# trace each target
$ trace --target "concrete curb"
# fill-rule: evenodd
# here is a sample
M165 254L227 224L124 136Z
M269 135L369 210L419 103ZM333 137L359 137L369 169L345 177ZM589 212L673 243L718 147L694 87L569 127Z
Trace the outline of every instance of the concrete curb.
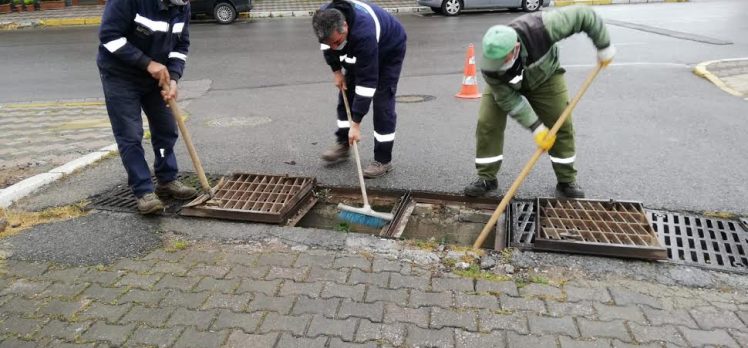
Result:
M78 170L88 166L100 160L106 156L117 151L117 144L110 145L71 161L50 171L33 176L4 189L0 190L0 208L7 208L15 202L27 196L43 187L60 179Z
M704 62L699 64L693 68L693 73L698 76L704 78L708 80L724 91L732 95L743 98L742 93L736 91L728 86L718 77L712 73L708 71L707 66L715 63L733 61L741 60L745 60L747 58L735 58L733 59L727 59L715 60Z

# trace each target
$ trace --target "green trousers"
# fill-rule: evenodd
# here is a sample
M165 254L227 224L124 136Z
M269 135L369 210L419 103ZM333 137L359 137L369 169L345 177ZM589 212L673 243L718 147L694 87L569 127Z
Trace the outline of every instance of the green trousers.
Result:
M490 85L487 85L482 96L476 133L476 167L480 178L494 180L503 160L503 151L504 135L507 119L507 113L500 109L495 102ZM565 80L562 72L558 72L532 91L520 89L520 93L525 97L541 121L550 129L568 104L568 93ZM574 132L571 115L570 115L559 130L557 134L557 140L549 151L550 160L559 183L568 183L576 181ZM527 139L532 142L532 136L528 133Z

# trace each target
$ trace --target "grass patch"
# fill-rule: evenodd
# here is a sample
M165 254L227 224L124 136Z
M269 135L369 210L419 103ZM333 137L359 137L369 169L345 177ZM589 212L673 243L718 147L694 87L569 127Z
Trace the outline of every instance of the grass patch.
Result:
M504 281L512 279L505 275L498 275L491 272L485 271L480 269L479 265L470 265L467 269L463 270L455 270L453 273L466 278L480 279L492 281Z
M726 219L735 219L736 215L732 213L727 212L715 211L707 211L703 213L705 216L713 218Z
M347 233L350 232L350 228L351 228L349 224L345 222L342 222L335 226L335 231Z
M434 239L431 239L427 240L415 240L410 244L420 249L425 250L432 251L436 249L439 245Z
M550 283L549 279L543 276L537 275L533 275L529 277L529 282L532 283L543 284L547 285Z
M189 244L189 242L184 240L178 239L177 239L169 241L165 249L166 252L170 252L172 253L180 250L184 250L188 248Z
M37 225L60 221L63 221L87 215L86 207L90 203L87 201L82 201L77 204L48 208L38 212L32 212L8 210L0 209L0 217L5 217L8 224L4 232L0 233L0 238L16 235L20 232Z

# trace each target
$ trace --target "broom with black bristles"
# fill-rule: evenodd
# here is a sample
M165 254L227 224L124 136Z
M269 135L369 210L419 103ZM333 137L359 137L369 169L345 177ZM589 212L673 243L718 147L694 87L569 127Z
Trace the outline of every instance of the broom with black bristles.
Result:
M340 219L354 224L367 226L376 228L380 228L393 219L393 214L377 212L372 209L369 203L364 181L360 158L356 140L352 144L355 157L357 169L362 195L364 206L360 208L349 206L342 203L337 204L340 211L338 215ZM351 113L345 90L341 89L348 120L351 125L353 124Z

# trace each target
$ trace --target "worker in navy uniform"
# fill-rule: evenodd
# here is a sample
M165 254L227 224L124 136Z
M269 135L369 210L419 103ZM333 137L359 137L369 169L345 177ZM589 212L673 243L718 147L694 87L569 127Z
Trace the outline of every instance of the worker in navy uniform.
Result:
M353 123L349 123L341 93L338 97L336 143L321 156L323 160L333 163L348 158L350 144L360 140L360 123L373 103L374 145L374 161L364 169L364 176L368 178L380 177L388 173L392 168L391 164L396 125L395 96L405 54L407 37L404 29L397 19L376 5L357 0L335 0L325 6L313 16L313 29L321 45L326 62L332 69L336 88L344 90L350 103Z
M190 43L189 32L190 6L188 0L108 0L104 11L99 33L100 42L97 59L108 113L120 155L128 176L128 184L137 199L139 213L148 214L159 212L165 209L159 196L169 196L176 199L190 199L197 195L196 190L177 181L178 169L174 149L178 136L176 123L167 104L168 100L177 98L178 88L177 84L183 73ZM156 180L155 190L142 145L143 129L141 110L147 115L155 158L154 169Z

